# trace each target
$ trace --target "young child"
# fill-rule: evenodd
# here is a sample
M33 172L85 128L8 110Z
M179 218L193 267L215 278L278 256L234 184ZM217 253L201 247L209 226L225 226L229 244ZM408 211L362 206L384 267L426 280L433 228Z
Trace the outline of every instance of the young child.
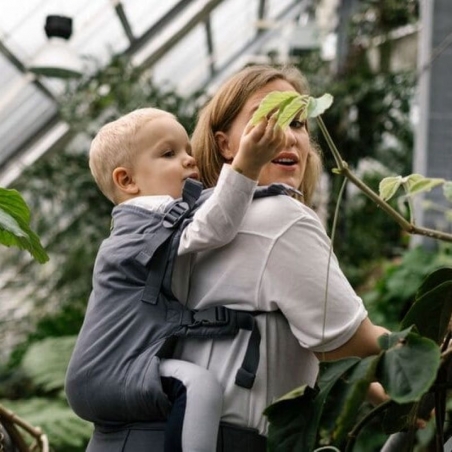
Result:
M146 303L132 303L132 295L143 289L142 282L132 270L144 273L149 270L139 262L141 254L136 246L146 233L146 217L149 211L163 212L174 199L181 197L184 182L188 178L199 179L199 174L191 149L187 132L172 114L153 108L144 108L132 112L102 127L92 142L89 155L90 169L100 189L116 206L113 210L113 228L111 236L103 242L97 257L93 277L93 288L82 327L67 371L66 392L70 405L79 416L102 426L141 421L154 421L150 406L161 405L162 413L169 411L165 439L165 451L211 452L215 450L222 405L222 387L207 370L188 362L172 359L160 359L156 366L148 362L146 351L156 338L147 330ZM196 212L191 223L183 230L178 250L179 259L187 259L183 285L188 290L189 263L193 253L225 245L234 238L253 196L261 168L278 155L285 144L285 134L277 125L274 117L253 126L249 125L241 137L237 137L239 150L230 165L224 165L218 184L211 195ZM161 385L171 404L170 410L166 408L167 400L148 400L152 385ZM186 294L178 294L182 304Z

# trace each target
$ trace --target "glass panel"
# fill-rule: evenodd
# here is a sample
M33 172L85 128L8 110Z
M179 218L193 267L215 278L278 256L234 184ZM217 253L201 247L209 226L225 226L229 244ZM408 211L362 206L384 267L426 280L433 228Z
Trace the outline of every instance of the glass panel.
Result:
M163 83L168 82L182 93L190 93L199 86L195 83L200 76L200 70L204 78L207 74L208 58L206 47L206 38L204 24L199 24L177 45L170 51L153 67L154 79L156 83Z
M237 52L242 49L244 45L252 40L256 33L256 26L258 10L258 2L255 0L243 2L243 0L228 0L219 5L213 12L211 16L215 54L215 61L217 65L222 66Z
M132 29L135 37L140 37L151 26L156 23L172 8L180 1L178 0L167 0L163 1L159 0L150 1L136 0L123 0L122 3L126 14L132 26Z
M33 85L29 85L11 102L8 108L0 112L0 141L2 144L0 154L0 163L22 144L27 140L27 138L38 132L41 127L56 113L57 109L56 105L46 96L38 91Z

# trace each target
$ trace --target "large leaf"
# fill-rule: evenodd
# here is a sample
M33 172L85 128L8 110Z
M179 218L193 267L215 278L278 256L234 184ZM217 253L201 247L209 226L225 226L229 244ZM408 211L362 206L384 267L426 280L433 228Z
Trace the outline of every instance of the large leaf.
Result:
M418 401L428 391L435 380L440 362L440 351L438 346L431 340L420 336L408 329L401 332L383 336L378 340L384 352L381 357L378 366L377 375L387 394L396 402L401 404Z
M64 384L66 371L71 354L75 344L76 336L68 336L66 337L48 338L32 344L28 349L22 361L22 365L25 371L33 380L34 384L38 385L48 392L64 388Z
M251 119L251 123L255 125L256 124L274 110L281 110L284 106L288 104L294 99L299 97L299 93L292 91L273 91L266 95L260 104L258 108L254 113Z
M251 124L257 124L263 118L267 116L270 112L275 111L278 119L277 124L284 129L299 115L302 119L318 116L323 113L326 109L330 107L333 101L333 97L327 93L319 98L314 98L307 95L299 94L293 91L273 91L266 95L253 115L251 119Z
M41 243L38 236L32 231L29 225L30 221L30 212L27 205L20 194L15 190L0 188L0 243L6 246L15 246L21 249L27 250L38 262L43 263L48 261L48 256Z
M371 356L361 360L347 372L345 379L349 388L347 392L346 398L336 422L336 427L334 433L334 439L340 443L344 441L355 423L360 407L365 401L370 384L375 380L376 371L380 356Z
M297 115L300 115L305 108L308 100L307 97L298 96L293 99L288 104L283 106L280 113L279 112L277 123L283 130L287 128Z
M436 270L429 275L423 282L417 292L415 301L401 323L401 328L407 328L412 325L415 325L420 334L434 341L438 344L442 342L446 333L452 313L452 269L445 267Z
M318 392L308 387L303 387L291 392L268 407L264 412L270 422L268 437L269 450L276 452L297 451L304 451L309 452L314 449L320 420L326 399L330 391L347 370L359 362L360 358L348 358L338 361L321 363L318 381Z

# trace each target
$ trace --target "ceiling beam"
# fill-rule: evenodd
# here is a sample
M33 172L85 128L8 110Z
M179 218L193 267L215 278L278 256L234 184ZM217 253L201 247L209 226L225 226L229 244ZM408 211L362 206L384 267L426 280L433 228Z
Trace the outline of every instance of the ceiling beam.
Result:
M118 17L126 35L129 40L130 44L133 44L136 39L132 30L132 28L125 12L123 5L121 1L118 1L115 5L115 11Z
M210 74L212 78L215 74L216 70L215 66L214 47L212 33L210 14L206 19L205 22L205 28L207 48L208 54Z
M130 47L126 50L125 54L131 56L141 49L145 45L152 39L155 37L169 24L193 2L193 0L181 0L163 16L151 27L137 39L136 38Z
M201 22L206 20L209 15L223 0L211 0L184 25L175 33L162 45L155 51L145 58L140 65L144 68L152 66L187 35L197 25Z

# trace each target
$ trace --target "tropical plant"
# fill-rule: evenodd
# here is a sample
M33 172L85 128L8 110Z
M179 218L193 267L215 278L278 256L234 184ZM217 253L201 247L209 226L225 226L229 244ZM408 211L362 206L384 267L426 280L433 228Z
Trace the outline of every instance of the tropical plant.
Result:
M379 341L382 352L378 355L365 358L349 358L321 364L318 378L314 388L306 386L296 389L266 409L265 413L270 421L269 440L269 450L274 451L301 450L310 452L318 445L320 424L328 425L327 434L321 436L322 443L345 448L345 451L352 451L358 434L369 421L384 414L383 423L387 434L407 429L414 433L416 420L434 407L436 412L437 446L441 448L444 441L444 424L449 370L452 364L449 346L450 338L449 327L452 311L452 268L444 267L431 272L422 282L416 293L414 302L400 323L399 331L381 337ZM337 149L320 115L314 114L336 163L334 173L344 176L344 181L350 181L372 200L408 233L423 235L452 243L452 234L417 226L414 222L412 197L443 184L445 196L451 200L450 182L440 179L429 179L420 175L386 178L380 182L380 194L376 193L353 173ZM364 418L357 422L358 413L366 398L367 392L373 380L380 382L391 400L369 412ZM278 96L269 110L270 93L262 103L266 106L256 111L264 113L274 109L280 117L285 116L285 111L293 117L304 113L299 108L295 111L289 107L294 100L283 94ZM408 200L410 222L386 202L403 186ZM334 393L334 404L326 403ZM408 437L404 444L413 444L412 438Z
M34 259L43 264L48 261L48 256L40 241L39 237L35 233L30 226L30 210L20 194L17 191L0 188L0 244L7 246L14 246L28 251ZM0 404L0 450L5 450L7 440L18 447L20 451L28 451L31 446L35 450L48 451L48 442L47 437L40 428L36 428L17 416ZM31 445L29 438L33 439Z

